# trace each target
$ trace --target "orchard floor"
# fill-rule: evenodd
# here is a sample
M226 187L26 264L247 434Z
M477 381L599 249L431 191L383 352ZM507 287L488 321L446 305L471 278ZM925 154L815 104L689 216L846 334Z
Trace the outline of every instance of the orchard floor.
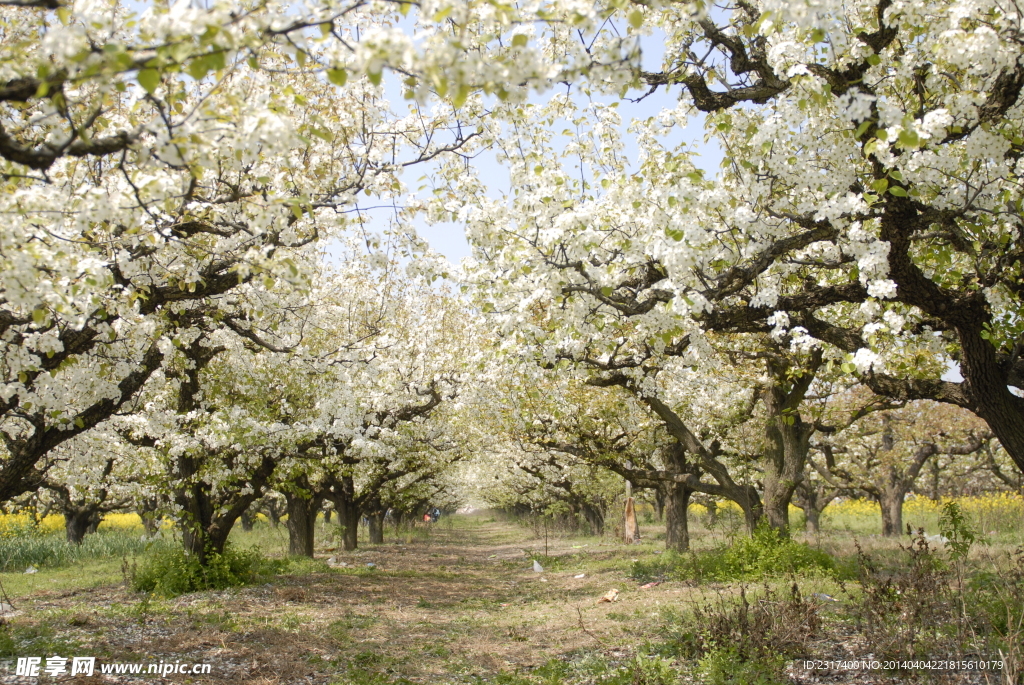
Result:
M544 538L485 514L455 517L395 540L347 553L330 550L263 585L220 592L201 592L169 600L149 600L125 589L122 583L94 584L95 579L82 578L82 588L48 589L44 570L34 578L36 589L13 600L17 612L6 629L18 637L28 656L96 656L98 663L210 663L210 675L58 677L37 682L102 683L227 682L261 684L383 685L387 683L533 683L515 678L552 659L592 660L613 668L645 647L666 640L665 627L686 603L710 592L729 594L736 588L695 588L671 580L647 589L627 577L630 561L638 556L653 558L659 543L626 546L599 539L549 539L545 571L533 572L532 556L544 554ZM817 674L795 671L793 683L894 683L903 681L863 672ZM833 639L821 643L821 658L862 657L855 644ZM36 679L0 674L0 683L35 683ZM956 677L929 682L987 682L983 679ZM615 603L597 601L614 588L619 593Z

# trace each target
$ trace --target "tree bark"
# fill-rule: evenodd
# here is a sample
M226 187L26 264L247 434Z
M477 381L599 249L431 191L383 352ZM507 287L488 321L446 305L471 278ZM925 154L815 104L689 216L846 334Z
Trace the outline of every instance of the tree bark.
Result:
M682 483L667 483L663 488L664 492L666 531L666 548L680 552L689 551L690 539L688 524L688 508L693 491Z
M98 507L86 505L77 507L68 507L64 509L66 536L69 543L80 545L87 534L95 531L103 517Z
M809 360L795 369L800 375L793 379L794 365L788 355L768 359L767 368L771 382L762 394L767 416L765 428L766 447L764 455L763 502L765 517L771 527L789 533L789 506L796 488L803 479L810 447L810 439L815 427L804 422L798 410L823 359L821 351L815 349Z
M240 517L240 521L243 531L250 532L253 530L254 526L255 516L250 509L245 511Z
M664 521L665 509L665 502L664 495L659 487L654 490L654 503L656 512L656 516L659 522Z
M315 543L315 526L317 514L322 503L322 495L314 494L306 478L303 476L293 484L303 488L299 491L293 491L289 488L284 490L288 515L287 526L289 537L289 554L313 558Z
M600 536L604 535L605 516L601 508L589 503L583 503L581 506L581 512L589 527L591 535Z
M355 494L354 482L351 476L342 476L333 479L326 496L331 500L338 515L339 524L342 531L342 548L348 551L355 550L358 545L358 527L362 513L361 508Z
M656 489L656 498L664 502L666 530L666 548L682 552L688 550L690 542L688 522L688 508L694 489L685 483L678 481L661 482ZM680 443L674 442L662 450L665 468L669 473L681 475L686 474L699 475L699 468L687 461L687 452Z
M887 489L882 491L881 495L877 500L881 508L882 524L882 534L887 537L900 536L903 531L903 519L902 512L905 493L898 489Z
M384 528L383 524L384 514L384 510L376 510L367 514L369 523L368 530L368 536L371 544L384 544Z
M812 483L806 476L794 493L793 503L804 511L805 531L814 534L820 533L820 518L823 511L839 494L840 490L826 483Z

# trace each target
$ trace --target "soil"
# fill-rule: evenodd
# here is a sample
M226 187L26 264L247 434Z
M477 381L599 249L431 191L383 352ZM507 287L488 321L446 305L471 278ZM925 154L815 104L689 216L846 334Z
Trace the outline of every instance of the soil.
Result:
M165 601L150 601L120 585L61 592L40 592L18 602L19 615L11 622L45 622L57 627L58 637L76 644L75 655L97 655L97 663L163 663L210 664L209 675L126 675L62 676L56 681L77 684L198 682L327 685L384 685L388 683L486 683L501 673L526 673L549 660L587 654L623 663L645 644L664 640L664 615L709 590L671 581L642 585L626 578L623 569L640 549L595 539L551 538L543 572L534 572L533 558L546 544L521 528L480 516L453 525L443 522L400 539L350 552L323 550L315 571L279 576L262 585L219 592L196 593ZM812 671L797 663L788 671L793 683L898 683L907 681L868 671ZM863 658L856 636L833 632L814 646L825 659ZM988 683L982 675L961 673L931 678L929 683ZM0 679L4 685L55 681L6 675ZM612 588L619 591L613 603L600 601ZM726 586L710 592L731 592Z

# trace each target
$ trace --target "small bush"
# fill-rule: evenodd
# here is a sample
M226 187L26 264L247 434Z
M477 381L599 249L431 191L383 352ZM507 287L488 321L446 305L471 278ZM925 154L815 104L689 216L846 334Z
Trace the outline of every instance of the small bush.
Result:
M658 561L634 562L630 577L643 581L667 577L679 580L708 581L755 580L769 576L800 572L814 572L829 576L842 575L844 571L829 554L793 540L762 522L750 537L738 539L728 546L706 551L686 554L667 552Z
M265 559L258 549L254 547L247 550L237 550L228 546L222 554L208 554L206 566L200 565L198 557L188 554L182 549L160 550L147 556L139 566L131 571L129 580L133 589L166 597L170 597L202 590L217 590L246 585L254 582L262 576L278 572L286 562L273 562Z
M698 659L701 682L723 685L768 685L784 681L784 668L786 659L806 656L809 645L821 628L816 605L805 600L794 582L788 594L781 596L766 584L759 595L749 598L746 587L741 587L738 602L721 596L696 603L692 610L692 618L684 623L673 641L679 654L686 659Z
M857 597L849 593L853 602L853 613L872 653L891 658L923 657L935 653L958 654L959 648L956 634L961 617L949 567L928 543L922 530L909 546L901 546L903 556L899 565L892 569L880 568L857 545L860 568L861 593Z

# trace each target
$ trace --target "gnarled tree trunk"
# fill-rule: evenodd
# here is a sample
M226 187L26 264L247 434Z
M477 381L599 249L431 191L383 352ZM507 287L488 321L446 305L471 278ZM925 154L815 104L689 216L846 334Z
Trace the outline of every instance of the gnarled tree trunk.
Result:
M288 516L287 525L289 536L289 554L299 556L313 557L315 544L315 528L316 518L323 500L323 495L316 492L305 476L300 476L292 481L289 488L283 488L285 497Z
M581 512L589 527L591 535L602 536L604 533L605 517L604 512L601 508L589 503L583 503L581 506Z
M67 541L76 545L81 544L86 534L95 532L103 517L102 513L97 506L84 505L75 507L65 507L63 513L65 520L65 526Z
M342 476L332 479L331 486L326 495L331 501L337 514L342 533L342 546L344 550L355 550L358 545L358 527L362 512L356 497L354 483L351 476Z

